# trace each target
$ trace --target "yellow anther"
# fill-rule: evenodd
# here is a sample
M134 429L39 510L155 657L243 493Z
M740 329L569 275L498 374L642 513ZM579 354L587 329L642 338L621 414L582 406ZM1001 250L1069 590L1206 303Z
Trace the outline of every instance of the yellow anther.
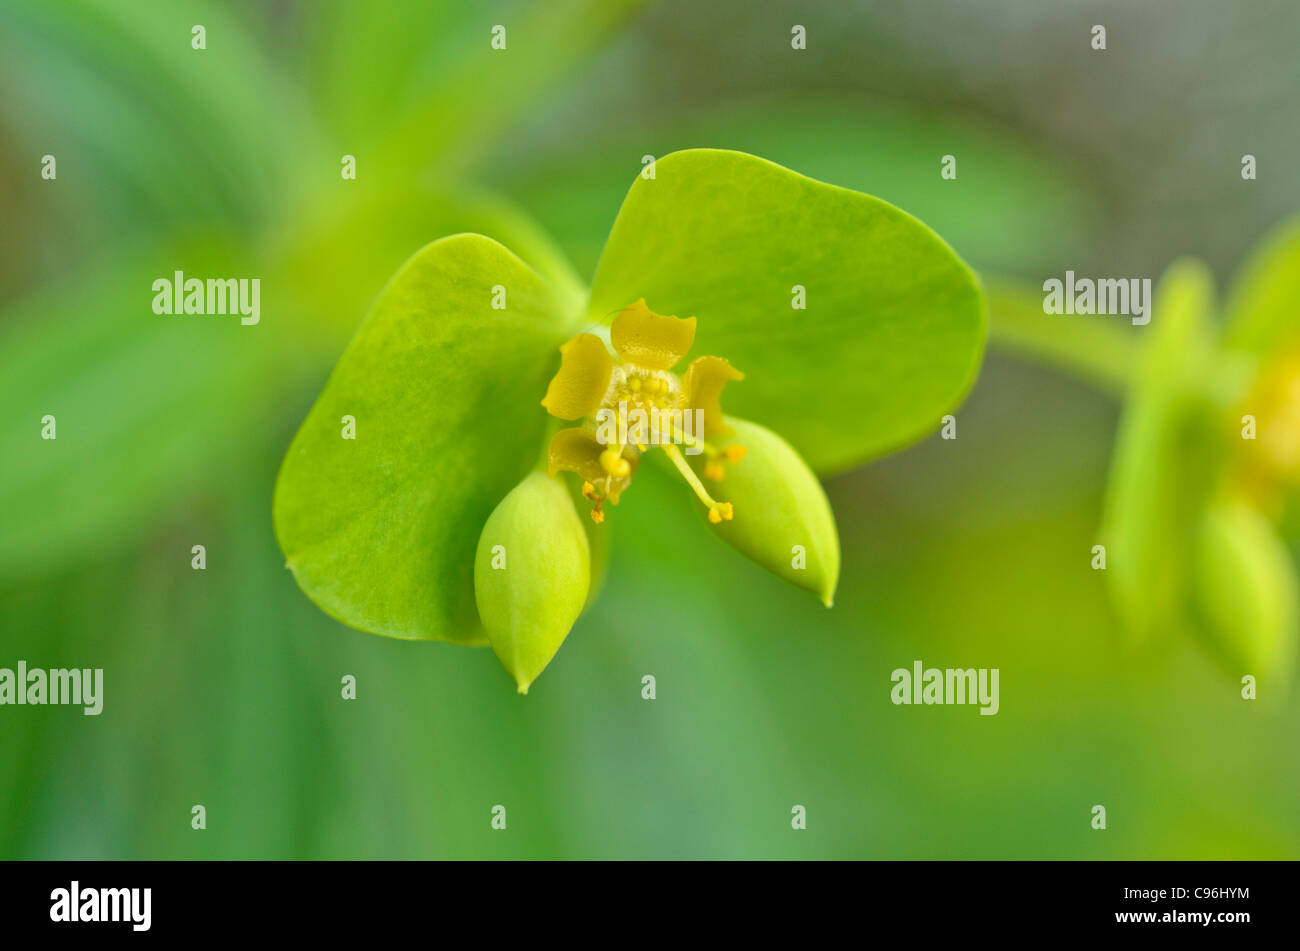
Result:
M697 496L708 508L708 519L715 524L732 518L732 503L720 503L713 499L699 478L685 460L679 448L675 445L670 444L662 447L665 453L695 492Z
M592 509L591 514L592 521L598 524L603 522L605 517L598 503L597 506Z
M594 485L590 482L584 482L582 486L582 495L589 500L596 501L601 498L596 491Z
M745 446L738 444L733 444L723 448L723 454L728 461L734 464L742 460L745 456L747 451Z
M724 478L725 472L724 466L718 462L714 461L708 463L705 468L705 477L714 481L720 481Z
M723 502L718 504L717 509L720 513L723 520L729 521L733 519L734 513L733 503Z
M640 391L642 388L642 379L637 376L633 376L628 382L628 386L631 391L636 392Z

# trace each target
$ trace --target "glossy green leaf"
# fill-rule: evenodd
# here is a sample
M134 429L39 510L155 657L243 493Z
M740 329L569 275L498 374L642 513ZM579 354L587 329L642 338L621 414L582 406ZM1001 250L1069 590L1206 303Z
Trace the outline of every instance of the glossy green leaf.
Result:
M479 615L495 654L516 682L519 693L524 693L555 655L586 604L591 583L591 563L588 537L565 481L534 470L505 497L488 518L480 538L475 559L474 588Z
M734 518L711 527L718 537L763 567L818 596L828 607L832 604L840 570L840 549L835 519L822 486L798 453L776 433L754 423L728 416L727 423L735 432L726 443L744 445L747 454L738 462L727 466L723 480L705 483L717 499L733 505ZM692 465L699 473L704 473L704 456L695 456Z
M416 254L397 273L352 341L289 449L276 486L274 512L277 538L299 585L327 614L362 630L401 638L483 642L476 618L472 579L474 552L483 523L500 500L535 462L547 420L538 403L557 361L557 346L571 331L549 287L506 248L480 235L457 235L434 242ZM354 417L356 439L342 439L343 416ZM505 310L493 309L494 286L505 287Z
M1212 413L1208 413L1197 388L1210 352L1213 290L1210 274L1198 261L1173 264L1157 286L1150 325L1144 328L1146 339L1116 438L1102 535L1107 548L1107 576L1117 607L1131 635L1141 641L1178 618L1187 582L1187 557L1201 509L1213 483L1218 457Z
M1281 684L1289 683L1297 646L1298 600L1295 570L1289 551L1265 516L1251 505L1239 500L1224 500L1212 505L1205 513L1196 550L1196 599L1206 632L1222 658L1237 675L1249 674Z
M727 408L781 432L818 472L844 469L926 435L965 394L976 374L984 342L985 318L982 295L972 272L937 235L917 220L879 199L815 181L749 154L694 149L669 155L657 161L653 178L637 177L620 211L595 276L588 318L607 321L621 308L643 296L656 312L699 318L694 353L724 356L746 374L745 382L728 390ZM796 309L797 286L805 290L806 309Z

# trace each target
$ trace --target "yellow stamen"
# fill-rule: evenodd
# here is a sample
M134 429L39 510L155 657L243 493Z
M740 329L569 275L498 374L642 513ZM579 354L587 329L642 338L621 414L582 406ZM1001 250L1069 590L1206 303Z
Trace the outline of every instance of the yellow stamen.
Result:
M723 448L723 454L728 461L734 464L742 460L745 456L747 452L746 447L740 444L733 444Z
M721 481L725 475L725 468L720 462L712 461L707 464L705 468L705 477L713 481Z
M587 499L593 501L598 501L601 497L596 491L592 483L584 481L582 488L582 495Z
M709 508L708 517L710 522L716 524L724 520L730 520L733 516L733 506L729 503L720 503L713 499L701 481L682 456L681 452L676 445L669 444L662 447L665 453L695 492L696 496Z

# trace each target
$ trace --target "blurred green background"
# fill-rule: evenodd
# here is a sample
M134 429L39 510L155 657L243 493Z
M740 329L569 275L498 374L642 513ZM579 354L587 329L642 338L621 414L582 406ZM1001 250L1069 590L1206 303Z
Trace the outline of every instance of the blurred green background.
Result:
M648 470L610 522L614 550L605 591L527 698L518 696L490 650L386 641L333 623L298 591L270 534L270 494L279 459L342 347L391 272L426 241L463 229L494 236L558 279L587 279L640 158L692 145L744 149L819 179L877 194L925 220L983 274L1038 282L1064 272L1152 276L1187 253L1207 259L1222 283L1268 228L1300 208L1299 150L1300 8L1290 2L798 2L559 0L545 3L167 2L8 0L0 10L0 192L5 221L0 258L0 665L104 667L104 715L57 707L0 708L0 858L908 858L1275 858L1300 856L1300 699L1242 702L1237 684L1186 637L1137 654L1124 649L1099 573L1089 570L1119 406L1113 397L993 346L953 442L934 439L828 483L845 553L833 611L732 554ZM150 282L175 270L262 277L262 325L155 319ZM1001 668L1001 711L891 705L889 672L918 659L930 665ZM508 26L508 52L489 50L492 25ZM1091 24L1107 25L1108 51L1089 49ZM1258 156L1259 180L1242 182L1240 156ZM58 440L38 439L43 414L58 416ZM506 804L509 830L491 831L489 809ZM339 179L342 154L357 155L358 180ZM939 179L941 155L957 156L958 180ZM190 570L191 545L207 546L207 571ZM790 50L791 25L807 27L808 50ZM793 804L808 807L808 830L790 830ZM43 154L57 156L58 180L39 178ZM357 676L358 700L340 699L342 675ZM191 25L206 25L207 50L190 49ZM207 807L207 830L190 830L192 805ZM658 700L641 700L642 675L657 677ZM1107 831L1088 825L1096 803L1108 807Z

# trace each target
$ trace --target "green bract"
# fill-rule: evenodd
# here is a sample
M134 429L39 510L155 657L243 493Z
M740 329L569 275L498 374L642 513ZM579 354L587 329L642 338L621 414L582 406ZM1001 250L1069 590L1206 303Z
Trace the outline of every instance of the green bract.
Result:
M289 448L275 491L275 533L301 588L333 617L364 630L396 637L490 644L524 690L548 662L590 595L593 553L602 561L604 525L582 525L570 495L581 487L602 519L629 483L637 461L633 444L614 449L582 420L600 393L579 384L591 373L615 373L636 397L701 407L705 436L721 445L719 397L757 423L729 420L749 455L730 445L710 516L721 536L752 559L830 601L839 571L838 539L829 505L812 472L842 469L928 434L965 394L978 367L986 327L982 295L970 270L924 225L881 200L814 181L742 153L695 149L661 158L652 177L637 178L615 223L586 309L575 304L572 286L551 287L537 270L485 236L459 235L432 243L407 262L378 299ZM579 422L550 443L551 466L591 475L527 474L548 451L545 397L555 414ZM622 312L612 344L629 363L600 356L611 335L602 326ZM700 477L668 446L683 475L704 493ZM493 569L491 555L500 544L508 568ZM565 271L550 260L539 263L543 275ZM559 373L562 342L570 365Z
M547 422L535 407L566 329L546 285L507 249L478 235L458 235L432 243L409 260L391 281L344 354L287 452L276 486L274 512L277 537L300 586L327 613L356 628L393 637L484 643L475 612L472 578L475 546L486 517L535 461ZM492 288L508 286L508 309L492 310ZM355 419L355 439L344 439L344 416Z

